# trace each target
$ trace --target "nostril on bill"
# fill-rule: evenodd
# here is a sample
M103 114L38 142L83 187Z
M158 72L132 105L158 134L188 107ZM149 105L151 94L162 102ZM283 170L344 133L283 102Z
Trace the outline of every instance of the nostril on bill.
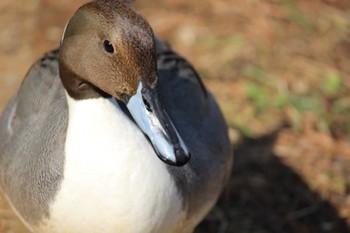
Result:
M152 112L152 110L149 102L144 98L142 98L144 104L145 104L147 111Z

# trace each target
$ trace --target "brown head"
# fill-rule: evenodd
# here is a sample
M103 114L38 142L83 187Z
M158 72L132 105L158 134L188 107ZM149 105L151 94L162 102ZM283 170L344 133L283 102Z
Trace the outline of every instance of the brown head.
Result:
M115 0L97 0L82 6L74 15L67 25L61 43L59 60L60 74L63 84L70 96L76 99L81 99L92 98L101 96L113 96L120 99L134 95L141 80L145 82L149 87L154 87L157 81L156 70L157 72L154 37L153 32L151 28L144 18L131 9L131 8L126 2Z
M162 106L156 90L157 76L156 54L154 36L151 28L144 18L132 10L128 4L118 0L97 0L80 7L67 25L61 43L59 59L59 71L62 82L68 94L76 100L104 97L113 97L120 100L124 103L140 129L149 140L159 158L169 164L182 166L190 159L190 154L186 146L168 115Z

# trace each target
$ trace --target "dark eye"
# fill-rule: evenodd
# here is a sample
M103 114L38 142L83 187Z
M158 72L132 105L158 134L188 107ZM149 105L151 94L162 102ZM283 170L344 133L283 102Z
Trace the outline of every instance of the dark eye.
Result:
M105 51L112 54L114 53L114 48L110 41L106 40L103 42L103 43Z

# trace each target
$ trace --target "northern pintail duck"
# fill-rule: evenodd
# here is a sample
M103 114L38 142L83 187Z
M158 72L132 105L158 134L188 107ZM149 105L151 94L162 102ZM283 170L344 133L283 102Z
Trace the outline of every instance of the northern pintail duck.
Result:
M230 173L232 161L231 150L224 119L213 97L205 88L198 75L190 64L154 35L149 24L126 3L118 0L97 0L82 6L74 15L65 28L59 51L50 52L32 66L17 93L7 104L0 121L0 174L2 190L20 217L31 231L38 233L190 233L214 205Z

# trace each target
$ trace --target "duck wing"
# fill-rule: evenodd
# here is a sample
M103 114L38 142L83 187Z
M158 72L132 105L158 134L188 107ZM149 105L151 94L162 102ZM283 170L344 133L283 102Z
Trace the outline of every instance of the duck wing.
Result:
M65 133L67 126L67 120L68 112L65 94L61 81L58 75L58 51L53 51L45 55L32 66L23 81L15 96L8 103L0 119L0 171L1 185L4 190L11 199L11 201L19 213L29 222L34 222L39 220L42 216L47 216L49 212L48 207L50 201L52 201L63 177L64 149ZM22 189L22 193L17 191Z
M186 166L182 167L168 167L176 181L177 186L185 199L184 202L190 213L196 213L204 216L216 201L230 175L232 164L232 151L228 135L228 129L222 114L215 100L212 95L205 87L199 76L190 63L176 53L164 42L156 37L157 60L159 81L158 86L160 98L166 110L192 154L192 158Z

